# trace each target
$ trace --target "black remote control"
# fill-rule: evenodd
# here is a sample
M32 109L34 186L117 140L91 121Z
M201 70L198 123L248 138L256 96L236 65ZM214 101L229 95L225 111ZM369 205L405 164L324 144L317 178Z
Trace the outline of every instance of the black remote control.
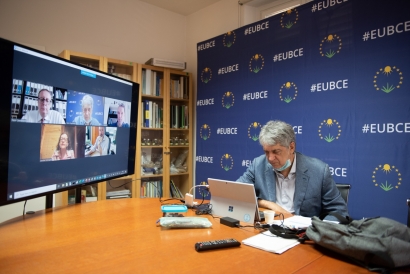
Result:
M195 247L196 251L201 251L215 249L231 247L237 247L241 245L241 243L236 240L231 238L232 239L227 239L211 241L199 242L195 243Z

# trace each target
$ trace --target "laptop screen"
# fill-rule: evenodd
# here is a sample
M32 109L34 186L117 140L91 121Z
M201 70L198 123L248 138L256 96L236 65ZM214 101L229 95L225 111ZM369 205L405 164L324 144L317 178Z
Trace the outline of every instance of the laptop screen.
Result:
M259 221L259 213L256 195L253 183L251 184L231 181L209 178L208 179L208 183L211 195L210 203L212 206L212 214L224 217L230 217L246 223L254 223L255 221Z

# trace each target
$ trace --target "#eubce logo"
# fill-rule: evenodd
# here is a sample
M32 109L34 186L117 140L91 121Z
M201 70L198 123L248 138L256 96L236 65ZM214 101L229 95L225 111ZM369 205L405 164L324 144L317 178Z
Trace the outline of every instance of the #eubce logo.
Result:
M374 185L374 186L379 187L383 190L385 191L389 191L393 189L398 189L401 184L402 180L401 174L397 168L393 165L388 164L386 163L387 164L377 166L374 170L372 174L372 181Z
M298 22L298 11L295 9L290 9L288 10L282 14L280 21L280 24L282 28L286 28L289 29Z
M228 154L224 154L221 158L221 167L226 171L232 170L234 162L232 156Z
M204 140L206 140L210 138L211 134L211 130L209 126L210 125L205 124L201 126L200 131L200 138Z
M253 122L248 128L248 137L254 141L258 141L259 139L259 135L261 128L262 127L260 123L256 122Z
M340 37L338 35L334 34L329 34L328 36L324 37L320 44L319 51L321 55L321 56L325 56L328 58L332 58L335 54L339 53L342 48L342 41Z
M298 94L298 89L296 85L292 82L285 82L281 87L279 92L279 96L280 100L286 102L286 103L290 103L292 100L296 100L296 98ZM293 95L291 97L289 93L292 93L293 91Z
M224 93L222 97L222 106L227 109L233 107L234 103L234 94L232 92L228 91Z
M206 67L206 68L202 70L201 75L201 81L204 83L208 83L212 78L212 70L210 68Z
M403 75L399 68L395 66L391 67L392 66L385 66L384 68L380 68L375 74L373 83L376 90L381 90L386 93L390 93L392 91L396 88L400 88L403 82Z
M323 139L328 142L332 142L336 139L339 139L341 135L342 130L340 125L338 121L334 119L328 119L323 121L320 125L318 130L320 139Z
M255 54L251 59L249 63L249 70L252 72L257 73L261 70L263 69L264 65L264 57L260 54Z
M230 31L226 33L225 32L223 39L223 44L224 46L229 48L230 47L234 44L236 39L236 35L234 31Z

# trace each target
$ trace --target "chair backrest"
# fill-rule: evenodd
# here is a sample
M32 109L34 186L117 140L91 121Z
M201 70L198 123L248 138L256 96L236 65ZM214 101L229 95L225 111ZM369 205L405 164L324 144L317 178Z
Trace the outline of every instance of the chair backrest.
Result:
M407 199L408 210L407 225L409 228L410 226L410 199Z
M343 199L345 200L346 204L348 203L348 199L349 193L351 186L350 184L336 184L337 187L340 192Z

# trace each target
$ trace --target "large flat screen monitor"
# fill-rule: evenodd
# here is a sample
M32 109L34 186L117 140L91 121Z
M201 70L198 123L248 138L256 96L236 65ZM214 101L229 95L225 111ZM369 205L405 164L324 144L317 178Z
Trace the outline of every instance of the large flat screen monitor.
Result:
M0 206L95 183L133 174L135 165L136 123L138 110L138 84L62 59L4 39L0 39L0 85L2 97L0 103Z

